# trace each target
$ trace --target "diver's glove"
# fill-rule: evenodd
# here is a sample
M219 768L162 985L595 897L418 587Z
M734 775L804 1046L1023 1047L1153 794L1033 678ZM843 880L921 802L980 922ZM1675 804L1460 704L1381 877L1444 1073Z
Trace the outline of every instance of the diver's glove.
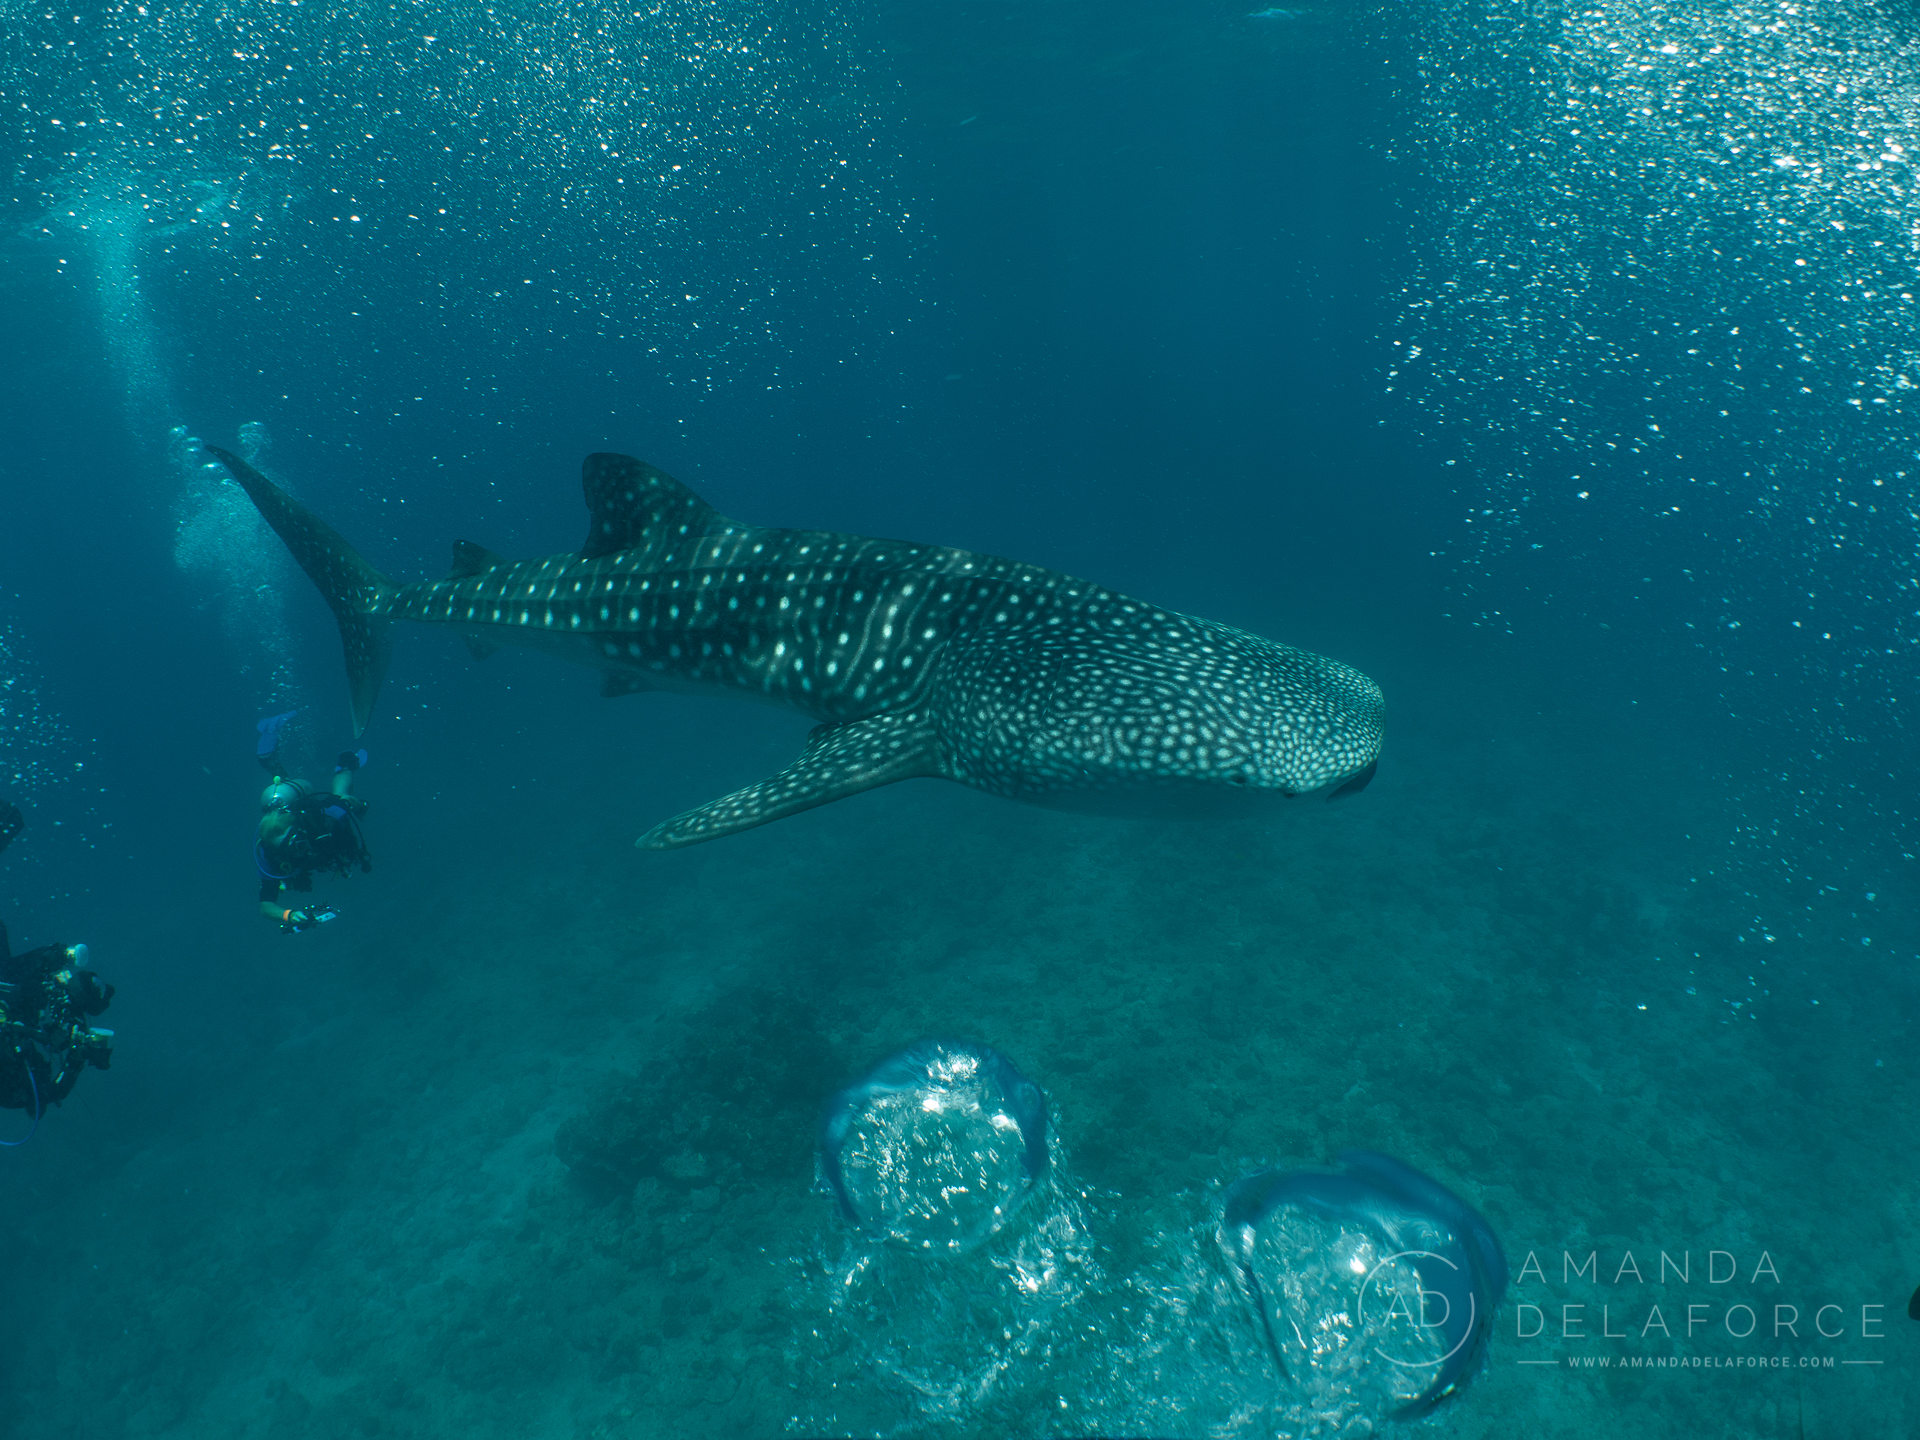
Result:
M336 759L336 773L357 771L365 767L369 762L368 752L364 748L357 750L340 752Z
M284 911L280 928L285 933L298 933L335 918L339 912L331 905L318 906Z

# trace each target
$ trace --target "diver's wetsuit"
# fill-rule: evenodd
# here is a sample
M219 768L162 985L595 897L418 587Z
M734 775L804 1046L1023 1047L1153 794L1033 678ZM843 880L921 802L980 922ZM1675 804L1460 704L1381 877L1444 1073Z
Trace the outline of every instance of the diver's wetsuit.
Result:
M255 856L260 879L259 900L276 904L286 890L311 892L315 873L324 871L346 876L354 870L371 871L371 858L355 815L366 803L351 796L324 791L305 794L279 808L292 818L292 826L274 842L256 839Z
M96 973L77 965L73 948L51 944L14 956L10 951L4 925L0 925L0 1108L25 1110L36 1113L64 1099L86 1067L110 1068L112 1033L86 1025L87 1018L101 1014L109 1004L115 988L101 983Z

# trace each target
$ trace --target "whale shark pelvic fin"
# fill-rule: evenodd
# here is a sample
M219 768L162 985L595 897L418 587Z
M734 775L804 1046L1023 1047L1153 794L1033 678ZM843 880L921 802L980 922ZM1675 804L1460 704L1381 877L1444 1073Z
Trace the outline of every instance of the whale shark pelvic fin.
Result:
M239 457L214 445L205 448L223 463L322 594L335 616L343 641L353 714L353 734L357 740L369 721L391 654L390 621L365 613L397 588L353 549L343 537Z
M635 672L623 670L609 670L603 673L603 681L600 693L602 697L613 698L650 690L654 688L645 678Z
M699 843L814 808L855 793L912 778L950 778L930 717L920 711L879 715L845 723L816 726L809 734L805 751L790 767L774 776L658 824L635 843L640 849L667 850Z
M446 579L455 580L468 578L485 573L505 563L503 557L473 542L457 539L453 543L451 564ZM462 638L470 655L476 662L488 659L497 651L497 646L472 634L467 634Z
M446 578L450 580L467 578L484 573L505 563L502 557L473 542L458 539L453 542L451 565Z

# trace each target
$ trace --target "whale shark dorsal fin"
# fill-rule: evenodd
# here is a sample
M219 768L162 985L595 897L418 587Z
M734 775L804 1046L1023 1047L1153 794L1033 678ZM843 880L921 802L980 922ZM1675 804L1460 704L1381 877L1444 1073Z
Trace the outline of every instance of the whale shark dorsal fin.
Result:
M659 824L635 842L639 848L662 850L679 848L758 826L863 791L910 778L951 778L930 717L921 711L881 715L835 725L820 725L811 730L804 753L783 772Z
M583 491L590 514L590 529L580 553L586 560L621 551L636 551L637 568L655 568L678 541L726 527L726 519L684 485L653 466L628 456L596 452L583 461Z
M467 578L484 573L505 563L502 557L473 542L457 539L453 543L452 561L446 579L451 580Z

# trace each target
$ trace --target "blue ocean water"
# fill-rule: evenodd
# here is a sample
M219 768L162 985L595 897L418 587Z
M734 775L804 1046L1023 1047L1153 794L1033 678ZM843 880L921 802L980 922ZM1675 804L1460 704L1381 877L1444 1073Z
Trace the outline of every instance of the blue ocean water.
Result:
M1223 1436L1368 1433L1365 1416L1301 1411L1270 1367L1214 1232L1231 1181L1374 1149L1431 1174L1488 1218L1513 1271L1480 1376L1421 1425L1469 1436L1913 1434L1920 1201L1914 1186L1916 535L1920 58L1909 8L1886 2L977 5L284 3L10 8L0 69L0 792L28 821L0 862L0 911L16 948L83 939L115 995L116 1054L0 1163L0 1435ZM1379 778L1352 802L1200 824L1071 817L917 780L671 855L633 849L654 822L786 766L807 726L784 712L659 694L602 699L592 672L404 631L366 745L372 873L319 882L339 921L286 937L256 914L254 720L301 706L291 752L315 776L351 737L337 635L312 586L185 436L241 450L396 577L439 575L456 536L518 559L581 544L580 457L639 454L742 520L941 542L1021 558L1341 659L1379 680L1389 709ZM933 1267L861 1248L818 1181L819 1106L923 1036L977 1037L1045 1090L1055 1136L1050 1191L1003 1247Z

